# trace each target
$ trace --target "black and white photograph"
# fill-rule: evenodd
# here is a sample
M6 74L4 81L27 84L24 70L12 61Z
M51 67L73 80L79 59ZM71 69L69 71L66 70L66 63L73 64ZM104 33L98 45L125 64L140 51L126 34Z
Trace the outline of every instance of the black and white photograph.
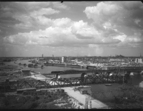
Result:
M0 109L143 109L143 1L5 1L1 1L0 4Z

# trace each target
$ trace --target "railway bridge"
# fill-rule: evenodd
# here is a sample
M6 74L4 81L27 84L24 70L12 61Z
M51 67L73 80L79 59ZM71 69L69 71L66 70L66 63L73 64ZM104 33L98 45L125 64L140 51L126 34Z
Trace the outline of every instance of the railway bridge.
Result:
M45 88L52 88L67 87L76 86L92 84L96 84L111 83L126 83L128 80L130 76L131 71L132 72L136 75L141 75L141 71L143 71L143 68L134 68L130 69L120 68L121 69L117 69L99 70L75 70L59 71L55 71L50 74L47 75L49 76L53 76L54 74L54 77L50 79L46 77L42 80L34 80L31 82L30 80L26 79L22 81L23 80L19 80L19 82L17 82L17 87L18 89L21 88L22 84L26 84L28 88L38 88L36 89ZM64 76L60 78L61 75L69 75L67 74L77 75L77 74L81 76L77 77L74 77L64 78Z

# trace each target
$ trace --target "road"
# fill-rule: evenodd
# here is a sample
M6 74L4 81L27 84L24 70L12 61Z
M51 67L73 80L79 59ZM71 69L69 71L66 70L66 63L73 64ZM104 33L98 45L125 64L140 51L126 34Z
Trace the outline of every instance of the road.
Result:
M89 95L82 94L78 91L74 91L74 88L69 88L71 87L67 88L64 88L65 92L67 92L68 95L74 98L76 98L76 100L77 100L85 106L86 104L85 105L85 101L88 95L89 99L90 97L91 99L91 110L92 108L99 109L108 109L108 106L101 102L89 96Z

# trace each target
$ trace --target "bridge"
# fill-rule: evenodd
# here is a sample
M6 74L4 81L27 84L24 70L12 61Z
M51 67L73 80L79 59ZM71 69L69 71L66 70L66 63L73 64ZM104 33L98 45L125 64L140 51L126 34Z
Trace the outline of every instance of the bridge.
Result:
M143 69L142 67L138 68L122 68L118 69L98 70L75 70L59 71L55 71L50 74L47 75L50 76L54 76L53 78L49 78L41 74L37 74L40 78L41 79L36 78L36 74L31 76L35 77L34 79L32 78L23 78L13 82L7 81L6 84L5 89L8 89L8 85L14 89L34 88L38 89L45 88L53 88L68 87L84 85L95 84L100 84L117 83L125 83L127 82L129 77L130 77L130 73L133 72L139 75ZM68 74L77 75L78 73L79 77L72 77L64 78L64 76L60 78L61 75L70 75Z
M137 74L141 73L142 70L143 72L143 68L134 68L130 69L120 68L121 69L117 69L99 70L76 70L58 71L54 71L50 74L47 75L50 76L55 76L52 78L48 78L42 75L41 75L43 78L43 80L29 80L31 79L18 80L17 85L18 90L22 85L23 84L29 88L51 88L66 87L77 86L84 85L95 84L112 83L126 83L128 79L131 72L137 73ZM60 78L61 75L70 75L68 74L77 75L77 74L81 76L78 77L74 77L64 78L64 76Z

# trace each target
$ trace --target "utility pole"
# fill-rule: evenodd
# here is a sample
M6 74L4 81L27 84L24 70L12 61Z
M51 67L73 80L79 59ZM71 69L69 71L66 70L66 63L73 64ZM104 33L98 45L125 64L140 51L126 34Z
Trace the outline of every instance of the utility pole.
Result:
M124 85L124 80L125 72L123 74L123 83Z
M90 97L92 94L91 89L84 89L85 92L82 94L86 94L85 105L85 109L91 109L92 107L91 101L91 97Z
M86 95L85 104L85 109L88 109L88 97Z
M92 108L91 99L88 94L87 96L86 94L85 105L85 109L91 109Z

